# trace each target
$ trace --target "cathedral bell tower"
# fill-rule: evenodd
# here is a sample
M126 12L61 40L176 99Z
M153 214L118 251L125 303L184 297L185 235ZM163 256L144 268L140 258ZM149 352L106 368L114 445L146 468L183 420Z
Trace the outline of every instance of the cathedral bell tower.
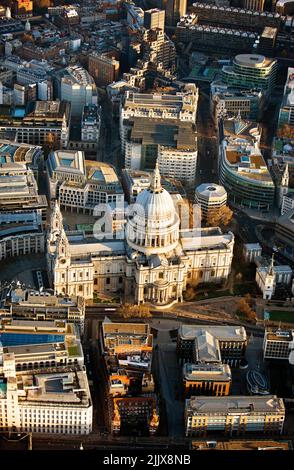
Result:
M50 282L55 285L56 281L57 270L61 267L62 271L68 267L70 260L69 245L67 237L63 227L63 219L59 204L57 201L55 201L51 215L50 222L50 226L47 239L47 255L46 253L48 271Z

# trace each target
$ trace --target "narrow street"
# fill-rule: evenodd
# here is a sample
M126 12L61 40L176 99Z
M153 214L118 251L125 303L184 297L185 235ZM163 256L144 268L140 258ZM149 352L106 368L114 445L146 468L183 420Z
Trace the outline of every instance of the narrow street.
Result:
M200 92L199 93L198 113L197 120L198 152L198 167L196 179L196 185L203 183L211 183L218 182L218 157L217 138L209 107L209 101L207 97Z

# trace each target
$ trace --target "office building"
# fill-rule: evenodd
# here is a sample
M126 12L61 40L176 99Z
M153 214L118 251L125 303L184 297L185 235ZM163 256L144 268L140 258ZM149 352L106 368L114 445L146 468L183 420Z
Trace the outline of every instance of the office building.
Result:
M257 49L258 53L262 54L268 57L272 57L275 56L275 51L277 40L278 34L278 30L277 28L269 27L265 27L261 35L260 34L259 43Z
M32 16L33 12L33 1L31 0L13 0L12 4L12 8L14 16L18 18L24 18Z
M138 31L143 26L144 20L144 10L142 10L142 8L135 6L136 5L132 3L128 3L126 4L127 16L127 23L130 28L134 31Z
M159 415L157 398L154 392L154 381L151 372L153 338L148 324L112 323L109 319L105 319L101 326L100 345L105 365L108 394L110 398L110 410L111 428L113 434L123 433L129 428L134 428L149 432L152 436L156 432L159 424Z
M294 192L288 192L290 193L286 193L282 198L281 215L283 215L288 212L294 209Z
M291 441L284 440L262 439L244 439L239 440L234 438L233 440L229 439L218 441L212 440L214 441L208 440L202 441L200 440L192 441L191 446L191 450L204 451L247 451L287 451L292 450L293 447Z
M85 160L83 152L79 151L68 151L57 151L50 153L47 161L48 177L48 182L51 199L58 199L61 207L68 210L92 214L98 204L114 206L124 210L124 196L122 188L115 171L112 166L106 163Z
M187 7L187 0L164 0L164 2L166 10L166 24L169 26L176 26L177 24L180 20L186 13Z
M185 84L181 91L175 91L169 94L163 93L142 94L130 92L126 92L124 101L121 106L120 117L120 131L122 151L125 157L125 168L139 170L145 170L154 168L157 159L161 174L166 177L177 178L183 182L190 184L194 182L196 174L197 152L196 130L195 126L198 98L198 91L194 84Z
M127 169L122 169L122 184L126 198L129 204L135 203L137 197L140 192L144 190L149 188L151 181L152 176L150 172L133 170ZM172 196L178 197L179 195L183 198L186 198L186 193L182 184L176 179L166 178L162 178L162 187L168 191Z
M244 244L243 250L243 254L246 261L247 262L255 262L256 259L260 257L262 252L262 248L260 244L258 243L246 243L248 244Z
M34 175L37 181L39 175L39 171L43 169L44 160L44 156L43 151L41 146L35 146L27 144L21 143L17 143L13 141L7 140L0 140L0 160L2 164L7 163L21 163L26 164L29 169L33 170Z
M0 210L0 261L10 257L15 257L23 255L28 255L32 253L44 253L45 249L45 233L43 225L41 210L31 210L26 207L26 210L6 212L2 213ZM17 189L13 184L13 178L11 178L12 189L17 193ZM1 191L0 193L0 205L1 203Z
M165 16L165 10L161 10L156 8L152 9L151 9L144 12L144 27L147 29L159 29L164 30Z
M268 211L273 207L275 195L275 186L269 171L263 157L259 146L260 140L260 129L258 125L249 121L244 121L240 117L222 121L219 170L220 181L227 191L230 202L241 206L259 210Z
M71 103L71 115L75 117L81 117L83 112L84 106L89 105L97 105L97 101L98 99L96 86L93 79L86 70L79 66L72 66L67 68L66 68L61 79L60 88L60 96L61 100L68 101Z
M290 354L294 349L294 330L289 330L277 328L266 328L264 336L263 347L263 358L269 360L279 360L289 361Z
M232 379L230 367L226 364L210 364L206 363L194 364L186 363L183 367L183 384L185 397L189 397L198 395L205 396L229 396Z
M178 329L177 352L178 359L183 363L186 362L199 363L197 362L212 363L226 363L232 366L236 366L244 356L247 344L247 339L245 327L225 326L203 326L183 325Z
M0 387L0 427L2 431L65 434L89 434L92 430L93 409L80 341L73 325L60 320L54 322L2 319L0 333L1 338Z
M200 206L201 210L202 220L206 220L208 215L214 212L216 212L222 207L226 205L227 201L227 194L226 190L222 186L211 183L203 183L196 188L195 193L195 202Z
M278 125L278 129L288 125L290 126L294 126L294 68L288 68L286 83L285 84L283 97L279 113Z
M216 123L221 119L232 117L239 115L244 119L247 119L255 121L261 118L264 102L264 96L261 91L247 90L240 90L229 87L220 81L216 81L211 84L211 110Z
M45 321L64 320L69 323L76 323L79 327L81 334L84 332L85 314L85 300L81 297L72 297L72 298L55 295L53 291L47 290L38 291L31 289L26 289L16 288L15 290L11 290L10 294L5 300L4 307L0 314L6 318L10 318L18 320Z
M98 145L100 133L101 121L101 107L94 104L84 106L83 110L81 126L81 140L84 142L94 142Z
M94 52L89 55L88 72L93 77L95 81L98 86L102 87L117 81L119 76L120 65L119 61L114 58L109 56L109 54Z
M38 194L38 187L32 170L24 163L10 162L0 163L0 213L12 213L14 211L37 211L41 213L43 220L45 219L47 204L46 196Z
M292 261L294 260L294 208L293 210L288 211L279 217L275 226L275 244L280 252L287 258Z
M275 5L275 9L278 14L283 15L293 15L294 13L294 4L293 0L278 0Z
M156 29L146 29L143 34L142 41L142 58L143 62L152 62L153 66L160 67L169 72L167 73L173 74L176 69L176 51L174 42L169 39L164 30L158 28Z
M82 295L90 300L95 292L107 294L121 293L125 300L129 299L138 304L148 301L162 305L181 300L187 285L197 279L201 282L212 282L219 283L226 279L231 268L234 239L232 232L224 233L218 228L209 228L192 231L188 228L178 229L181 222L174 200L168 192L162 188L159 170L156 165L150 186L138 195L135 206L126 208L126 227L119 240L115 239L112 232L96 234L96 238L74 237L66 234L63 227L63 220L57 202L51 215L47 258L49 274L56 292L72 295Z
M193 186L195 182L197 166L197 146L196 127L192 123L178 122L172 120L156 119L151 120L148 118L133 118L128 121L128 126L132 127L129 132L128 139L125 143L125 166L127 169L140 170L152 170L157 160L162 177L176 178L184 184L189 186Z
M0 321L0 331L3 354L14 354L15 371L23 371L33 369L44 369L48 367L56 368L74 365L82 367L84 363L83 353L79 333L78 326L59 319L50 321L19 319L2 317Z
M229 66L225 64L222 69L222 78L225 83L232 87L240 89L251 89L262 90L267 96L271 93L275 86L276 82L277 66L277 62L275 59L267 58L265 56L257 54L238 54L233 60L233 64Z
M243 435L249 433L276 434L282 434L285 417L285 407L282 399L274 395L268 395L266 396L251 396L247 397L243 396L215 397L192 397L186 400L185 411L185 431L186 437L199 436L204 436L210 433L220 433L231 436Z
M112 432L114 435L123 434L123 427L128 431L134 427L134 424L137 432L143 433L147 431L151 435L155 435L158 429L159 423L159 413L157 401L155 397L146 395L148 396L130 397L118 397L113 399L113 406L111 426Z
M69 139L70 113L70 103L62 101L37 101L29 103L27 109L19 107L0 106L0 138L6 138L11 135L18 142L36 145L41 145L52 143L57 146L66 147Z

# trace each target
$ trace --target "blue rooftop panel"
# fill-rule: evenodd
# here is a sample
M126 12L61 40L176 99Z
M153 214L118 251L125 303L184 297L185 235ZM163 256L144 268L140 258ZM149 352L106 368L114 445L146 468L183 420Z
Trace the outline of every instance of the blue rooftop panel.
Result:
M34 344L42 344L47 343L64 342L64 335L39 334L35 334L13 333L0 333L0 343L2 343L3 347L8 346L18 346Z

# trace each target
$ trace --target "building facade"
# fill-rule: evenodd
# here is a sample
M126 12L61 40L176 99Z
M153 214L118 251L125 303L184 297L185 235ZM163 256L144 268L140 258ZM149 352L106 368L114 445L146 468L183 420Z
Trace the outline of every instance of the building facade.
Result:
M227 201L227 194L226 190L222 186L211 183L203 183L196 188L195 193L195 201L201 208L202 219L206 220L208 215L218 211L222 207L226 205Z
M224 327L220 326L200 326L182 325L178 331L177 348L177 357L181 363L195 363L199 362L212 363L226 363L232 366L236 366L244 356L247 345L247 339L245 327L240 327L228 326Z
M188 397L199 395L204 396L225 396L229 395L232 380L230 367L226 364L194 364L186 363L183 367L183 383L185 396Z
M187 284L198 278L202 282L221 282L227 278L231 268L234 239L233 233L222 234L219 228L197 229L195 233L189 229L179 229L180 218L171 195L161 186L160 173L157 165L153 175L150 187L139 194L135 205L127 218L126 228L121 238L115 238L112 233L98 233L95 238L75 238L65 233L59 205L56 203L53 210L48 238L47 253L48 269L56 292L72 295L82 295L86 298L93 298L93 292L109 293L124 293L124 298L130 297L134 303L141 303L145 301L164 304L181 300Z
M277 328L266 328L264 336L263 347L263 358L269 360L283 360L288 361L290 354L294 349L294 334L293 330L289 330Z
M282 399L274 395L268 395L265 397L259 396L249 397L241 396L219 397L193 397L186 400L185 411L185 428L187 437L196 436L204 436L210 433L220 433L231 436L236 436L249 433L276 434L282 434L285 417L285 407Z

